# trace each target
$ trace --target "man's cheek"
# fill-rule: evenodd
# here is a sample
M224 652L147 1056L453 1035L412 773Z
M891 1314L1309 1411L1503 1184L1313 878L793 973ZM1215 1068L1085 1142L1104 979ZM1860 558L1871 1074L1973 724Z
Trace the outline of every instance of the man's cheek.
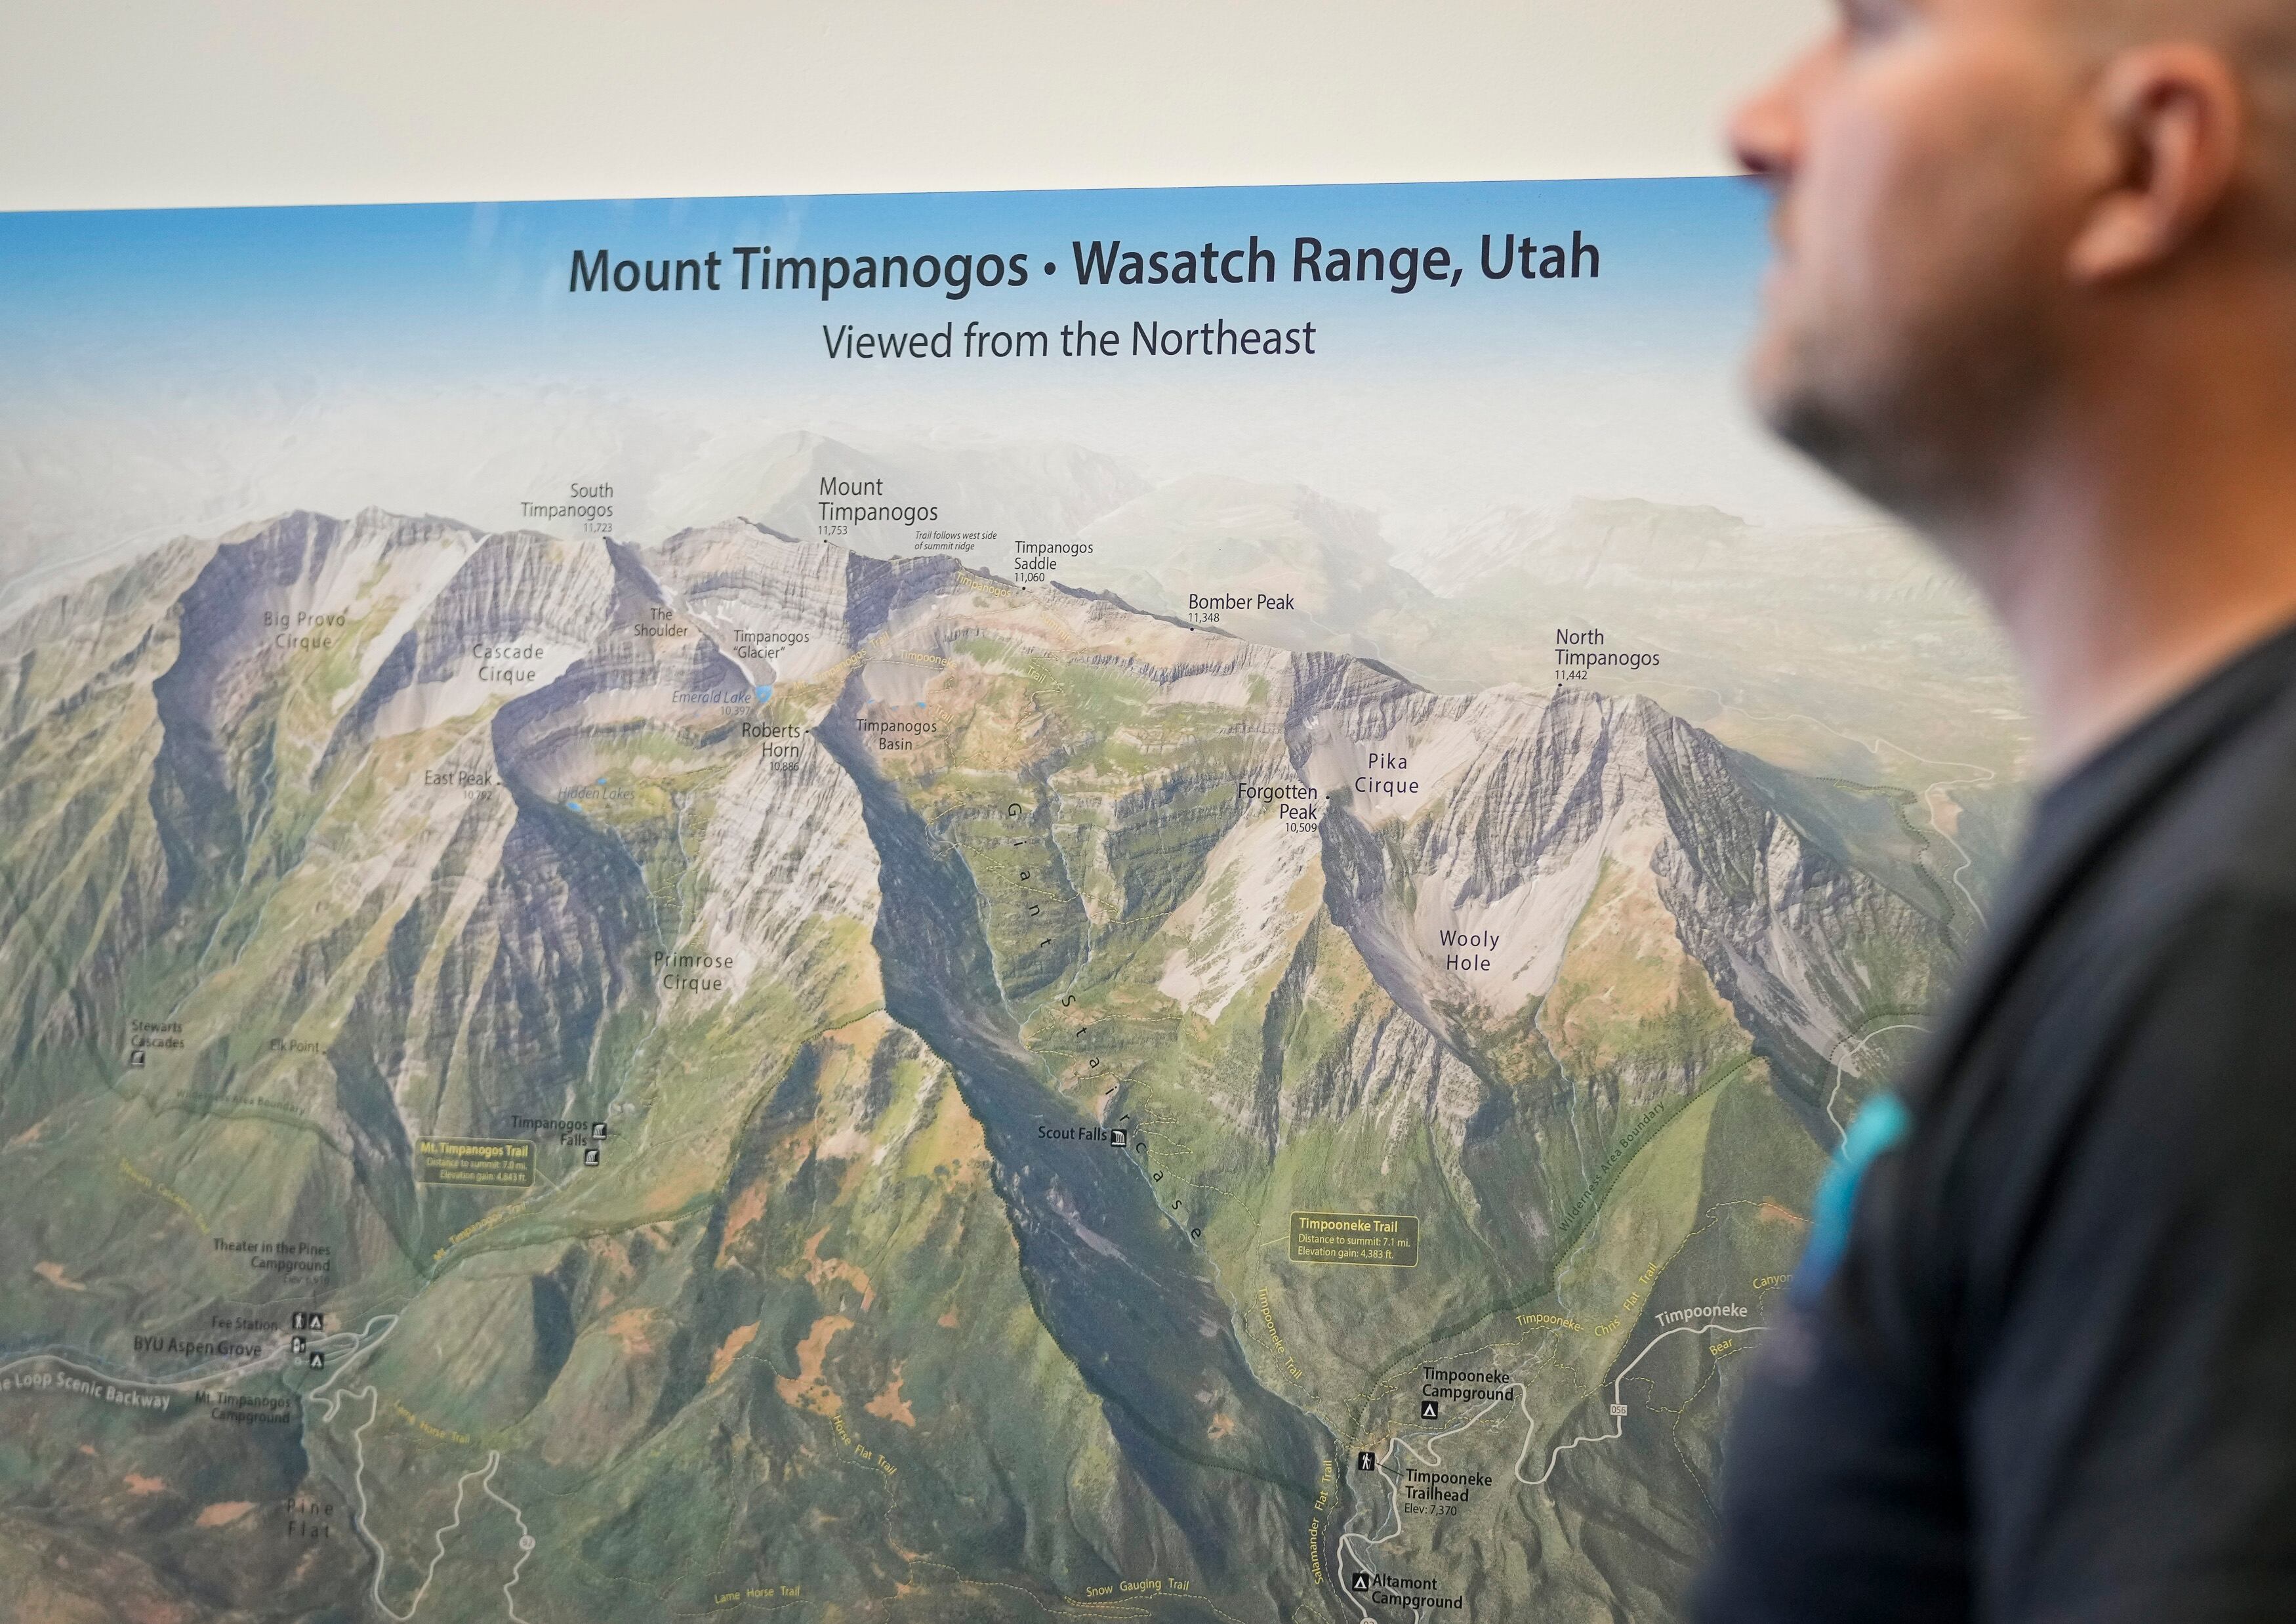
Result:
M1940 238L1945 222L1932 185L1923 176L1923 152L1903 129L1871 119L1844 121L1837 138L1810 167L1800 203L1805 227L1796 267L1803 283L1800 295L1810 319L1833 341L1868 352L1878 343L1885 347L1933 292L1939 254L1953 251Z

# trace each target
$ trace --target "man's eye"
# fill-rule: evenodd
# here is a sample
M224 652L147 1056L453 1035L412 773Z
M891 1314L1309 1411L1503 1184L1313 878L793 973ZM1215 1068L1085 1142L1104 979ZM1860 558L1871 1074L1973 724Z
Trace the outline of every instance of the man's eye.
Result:
M1843 0L1841 13L1845 32L1855 42L1868 42L1883 37L1894 31L1903 19L1900 8L1888 0Z

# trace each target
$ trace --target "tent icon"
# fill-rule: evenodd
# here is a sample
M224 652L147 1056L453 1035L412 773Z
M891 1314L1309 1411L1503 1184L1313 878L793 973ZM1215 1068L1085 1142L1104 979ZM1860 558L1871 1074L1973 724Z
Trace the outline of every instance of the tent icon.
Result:
M1370 1577L1366 1572L1357 1571L1350 1575L1349 1587L1350 1592L1367 1593L1371 1590Z
M1439 1401L1430 1398L1421 1400L1419 1414L1421 1419L1431 1420L1439 1419Z

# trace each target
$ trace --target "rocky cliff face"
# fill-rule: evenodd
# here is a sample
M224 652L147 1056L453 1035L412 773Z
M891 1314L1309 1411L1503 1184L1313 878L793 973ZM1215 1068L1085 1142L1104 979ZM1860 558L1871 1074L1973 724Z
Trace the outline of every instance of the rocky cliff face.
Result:
M170 1488L135 1510L137 1556L87 1542L130 1513L78 1480L64 1433L34 1445L10 1487L27 1541L193 1608L413 1606L425 1547L487 1460L546 1559L517 1579L537 1616L796 1594L842 1617L897 1595L936 1616L1021 1616L1155 1579L1240 1618L1357 1617L1342 1579L1390 1508L1352 1454L1418 1446L1417 1365L1496 1363L1522 1393L1453 1440L1505 1483L1382 1546L1480 1605L1663 1612L1695 1554L1726 1364L1693 1337L1645 1366L1682 1389L1665 1448L1628 1437L1586 1475L1530 1480L1669 1292L1751 1294L1788 1259L1834 1089L1879 1063L1859 1036L1930 1003L1951 948L1943 912L1781 785L1648 701L1507 690L1438 696L1365 660L1256 645L1057 586L1025 589L939 559L889 563L733 521L641 551L368 513L343 522L308 513L146 558L0 631L1 977L12 1058L0 1135L13 1213L4 1266L48 1284L4 1309L5 1346L59 1346L120 1375L208 1380L292 1399L293 1423L225 1431L185 1407L111 1427L106 1444ZM131 1338L312 1303L350 1331L332 1373L140 1352ZM1414 1218L1414 1267L1336 1267L1294 1255L1294 1212ZM531 1141L532 1184L495 1190L437 1180L421 1145L442 1138ZM498 1542L457 1556L475 1579L420 1603L452 1618L499 1607ZM316 1496L367 1511L320 1544L282 1542L282 1506ZM217 1240L324 1249L323 1270L260 1270ZM110 1604L56 1568L42 1594Z

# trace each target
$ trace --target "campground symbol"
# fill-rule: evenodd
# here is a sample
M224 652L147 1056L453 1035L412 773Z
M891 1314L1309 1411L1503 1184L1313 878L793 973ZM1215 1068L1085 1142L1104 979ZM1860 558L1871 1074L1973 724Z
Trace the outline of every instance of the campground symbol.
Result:
M1419 1414L1421 1419L1431 1420L1439 1419L1439 1401L1431 1398L1424 1398L1421 1401Z
M1371 1588L1370 1577L1366 1572L1357 1571L1351 1575L1349 1582L1350 1591L1357 1593L1368 1593Z

